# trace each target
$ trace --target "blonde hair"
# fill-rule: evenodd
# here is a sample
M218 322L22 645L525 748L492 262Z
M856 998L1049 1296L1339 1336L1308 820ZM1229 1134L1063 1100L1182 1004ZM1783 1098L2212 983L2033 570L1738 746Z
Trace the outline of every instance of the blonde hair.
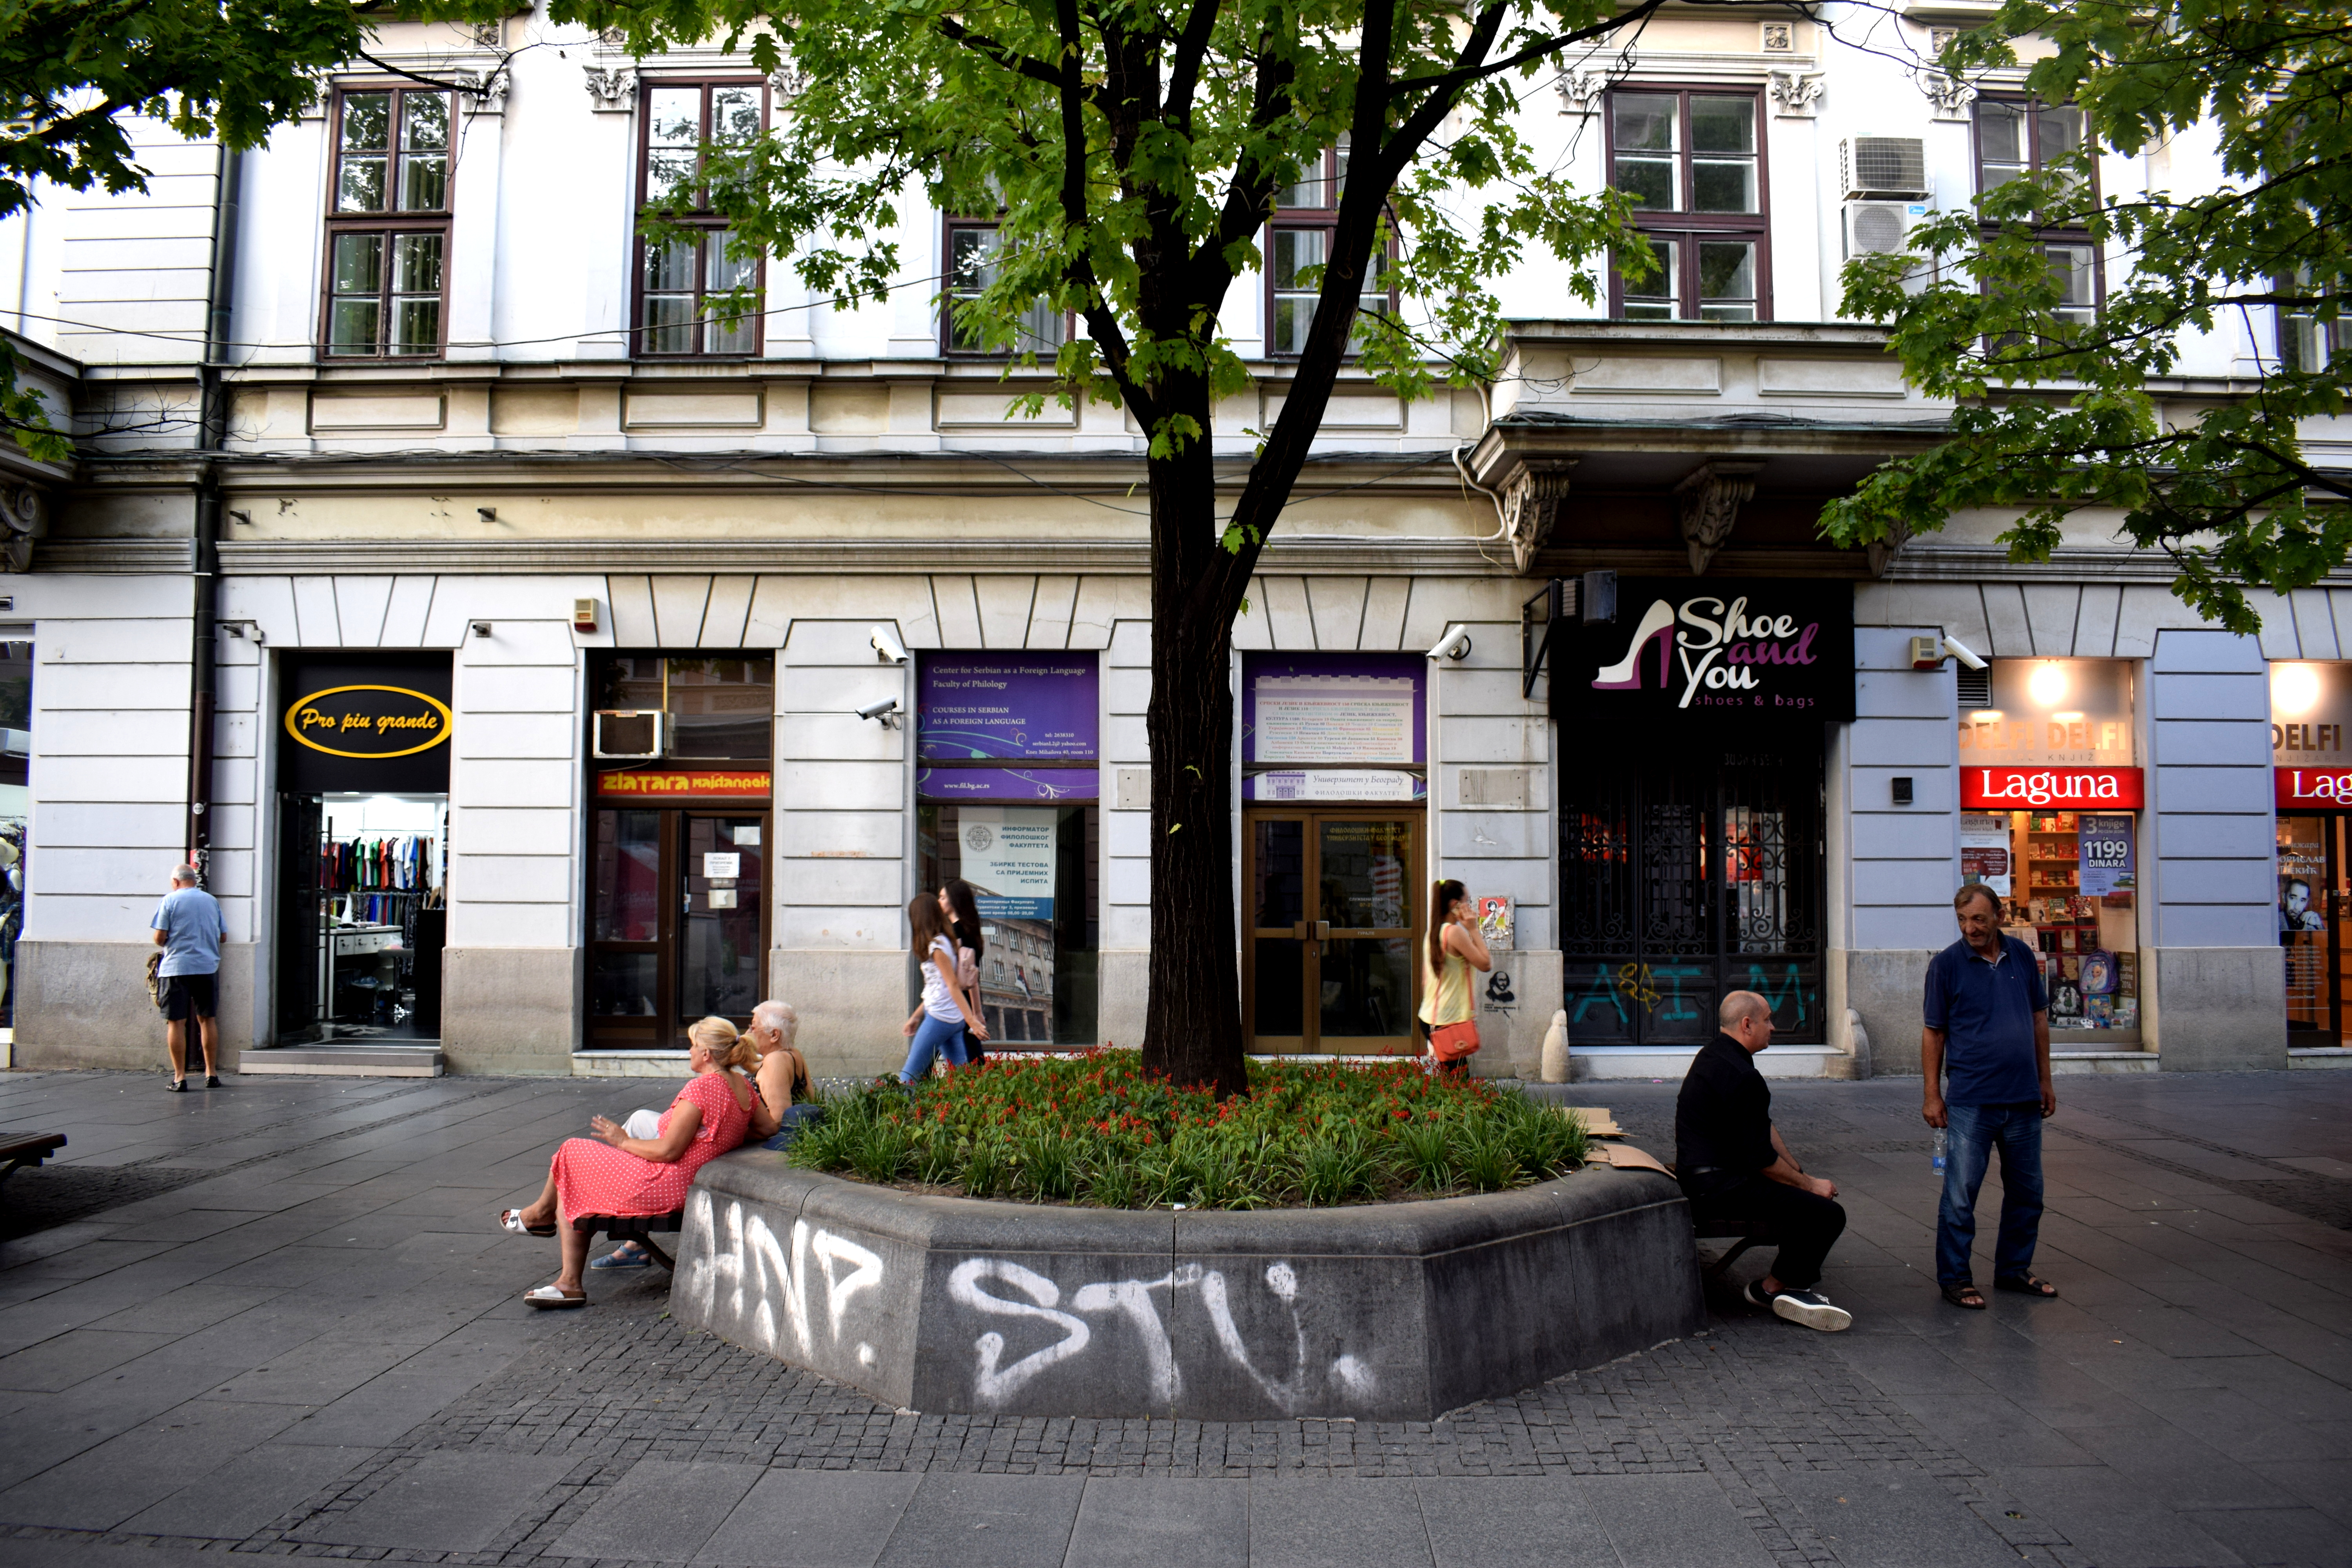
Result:
M710 1016L698 1020L688 1029L688 1042L711 1053L719 1067L745 1069L756 1065L757 1050L726 1018Z

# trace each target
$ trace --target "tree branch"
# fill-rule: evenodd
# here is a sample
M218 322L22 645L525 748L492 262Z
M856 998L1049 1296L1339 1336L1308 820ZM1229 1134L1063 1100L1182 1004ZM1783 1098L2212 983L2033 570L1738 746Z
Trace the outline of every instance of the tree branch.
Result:
M982 56L1001 67L1030 79L1058 89L1064 81L1061 74L1043 62L1020 53L987 36L972 32L953 17L942 16L935 19L940 33L951 41Z

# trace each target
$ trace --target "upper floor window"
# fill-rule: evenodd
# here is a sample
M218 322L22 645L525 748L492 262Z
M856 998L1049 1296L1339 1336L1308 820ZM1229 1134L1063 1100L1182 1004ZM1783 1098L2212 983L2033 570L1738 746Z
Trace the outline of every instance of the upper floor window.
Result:
M2085 135L2083 110L2074 105L2051 106L2017 99L1979 98L1974 106L1978 193L1986 194L2016 178L2046 174L2057 159L2083 149ZM2061 289L2060 319L2087 323L2096 315L2102 284L2098 250L2080 226L2063 223L2037 231L2037 239Z
M709 211L708 188L701 184L701 150L705 145L731 146L754 142L766 130L765 84L753 80L652 84L646 89L640 185L648 205L667 205L669 216L692 231L692 236L658 242L639 238L635 352L644 356L753 356L761 353L763 259L730 255L726 222Z
M322 340L327 356L341 358L432 357L443 352L445 274L454 107L447 92L405 87L340 90L331 104L333 187L327 222Z
M1276 190L1276 214L1267 234L1267 353L1276 356L1295 356L1304 352L1322 285L1319 269L1327 264L1348 175L1350 139L1343 132L1334 146L1308 163L1293 182ZM1358 293L1357 323L1350 329L1349 348L1358 347L1363 332L1362 317L1391 315L1396 308L1395 292L1387 283L1386 252L1374 251Z
M2335 319L2323 319L2316 307L2308 303L2278 306L2276 316L2279 360L2283 368L2292 373L2313 374L2327 371L2341 342L2341 321ZM2315 292L2308 266L2291 276L2279 279L2275 285L2278 294L2305 297Z
M1647 87L1609 93L1606 121L1611 184L1631 200L1656 267L1638 281L1617 273L1612 279L1612 314L1626 320L1752 321L1769 318L1760 284L1769 255L1759 94L1751 92Z
M976 314L967 312L967 304L999 280L1003 263L1003 235L997 224L989 220L956 218L946 224L947 303L944 320L945 348L950 354L970 355L1035 353L1041 361L1051 361L1069 336L1069 317L1042 296L1031 301L1014 324L1013 341L1008 347L992 344Z

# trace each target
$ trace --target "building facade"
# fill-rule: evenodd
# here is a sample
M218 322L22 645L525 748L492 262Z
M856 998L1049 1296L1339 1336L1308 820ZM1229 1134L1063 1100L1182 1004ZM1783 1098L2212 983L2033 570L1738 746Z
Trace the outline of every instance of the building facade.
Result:
M224 1036L246 1070L671 1071L685 1022L784 995L821 1073L895 1067L910 1000L906 901L957 875L982 892L982 1007L1010 1049L1139 1041L1149 946L1149 601L1139 435L1118 409L1010 411L1043 381L971 347L954 301L986 278L994 228L907 201L897 235L906 276L885 302L843 310L725 251L721 231L651 248L632 215L706 141L760 134L789 91L716 50L639 61L522 16L494 30L388 24L381 57L414 76L339 76L310 116L241 157L143 131L144 196L53 192L0 237L25 373L72 412L82 451L70 468L9 458L0 729L24 773L0 788L21 893L1 916L18 1065L147 1066L155 1048L140 973L149 910L199 821L228 919ZM1462 879L1504 950L1480 990L1483 1072L1534 1074L1557 1016L1582 1075L1664 1077L1707 1037L1723 990L1763 990L1785 1031L1769 1067L1832 1077L1916 1070L1919 980L1963 876L1991 884L2047 963L2066 1065L2105 1070L2224 1068L2341 1060L2351 896L2336 587L2266 604L2259 639L2211 630L2172 598L2166 567L2084 514L2047 564L2010 563L1993 515L1867 553L1820 543L1819 510L1877 463L1929 443L1948 413L1906 385L1874 330L1836 321L1841 261L2063 144L2070 122L1998 79L1964 89L1781 14L1675 16L1524 92L1528 134L1563 167L1639 194L1660 268L1581 320L1562 268L1533 264L1504 284L1512 323L1498 382L1410 404L1348 374L1235 631L1235 939L1253 1050L1351 1056L1409 1048L1431 879ZM1219 413L1218 451L1235 487L1286 384L1328 180L1304 177L1269 223L1266 273L1228 300L1225 325L1257 381ZM2223 397L2297 325L2248 321L2196 344L2170 400ZM2101 168L2120 189L2215 177L2179 145ZM2049 247L2094 310L2115 258L2057 234ZM1906 10L1906 48L1982 8ZM709 301L747 283L762 309L734 317Z

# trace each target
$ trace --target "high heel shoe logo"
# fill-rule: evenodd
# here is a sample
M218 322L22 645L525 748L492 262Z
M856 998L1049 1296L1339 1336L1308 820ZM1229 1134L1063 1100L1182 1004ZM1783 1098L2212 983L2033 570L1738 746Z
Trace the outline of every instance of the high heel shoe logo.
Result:
M1657 645L1660 671L1657 684L1661 689L1667 686L1670 673L1668 642L1675 619L1672 606L1663 599L1654 600L1638 625L1624 657L1616 664L1601 668L1592 682L1593 689L1608 690L1639 689L1643 683L1637 664L1650 645Z

